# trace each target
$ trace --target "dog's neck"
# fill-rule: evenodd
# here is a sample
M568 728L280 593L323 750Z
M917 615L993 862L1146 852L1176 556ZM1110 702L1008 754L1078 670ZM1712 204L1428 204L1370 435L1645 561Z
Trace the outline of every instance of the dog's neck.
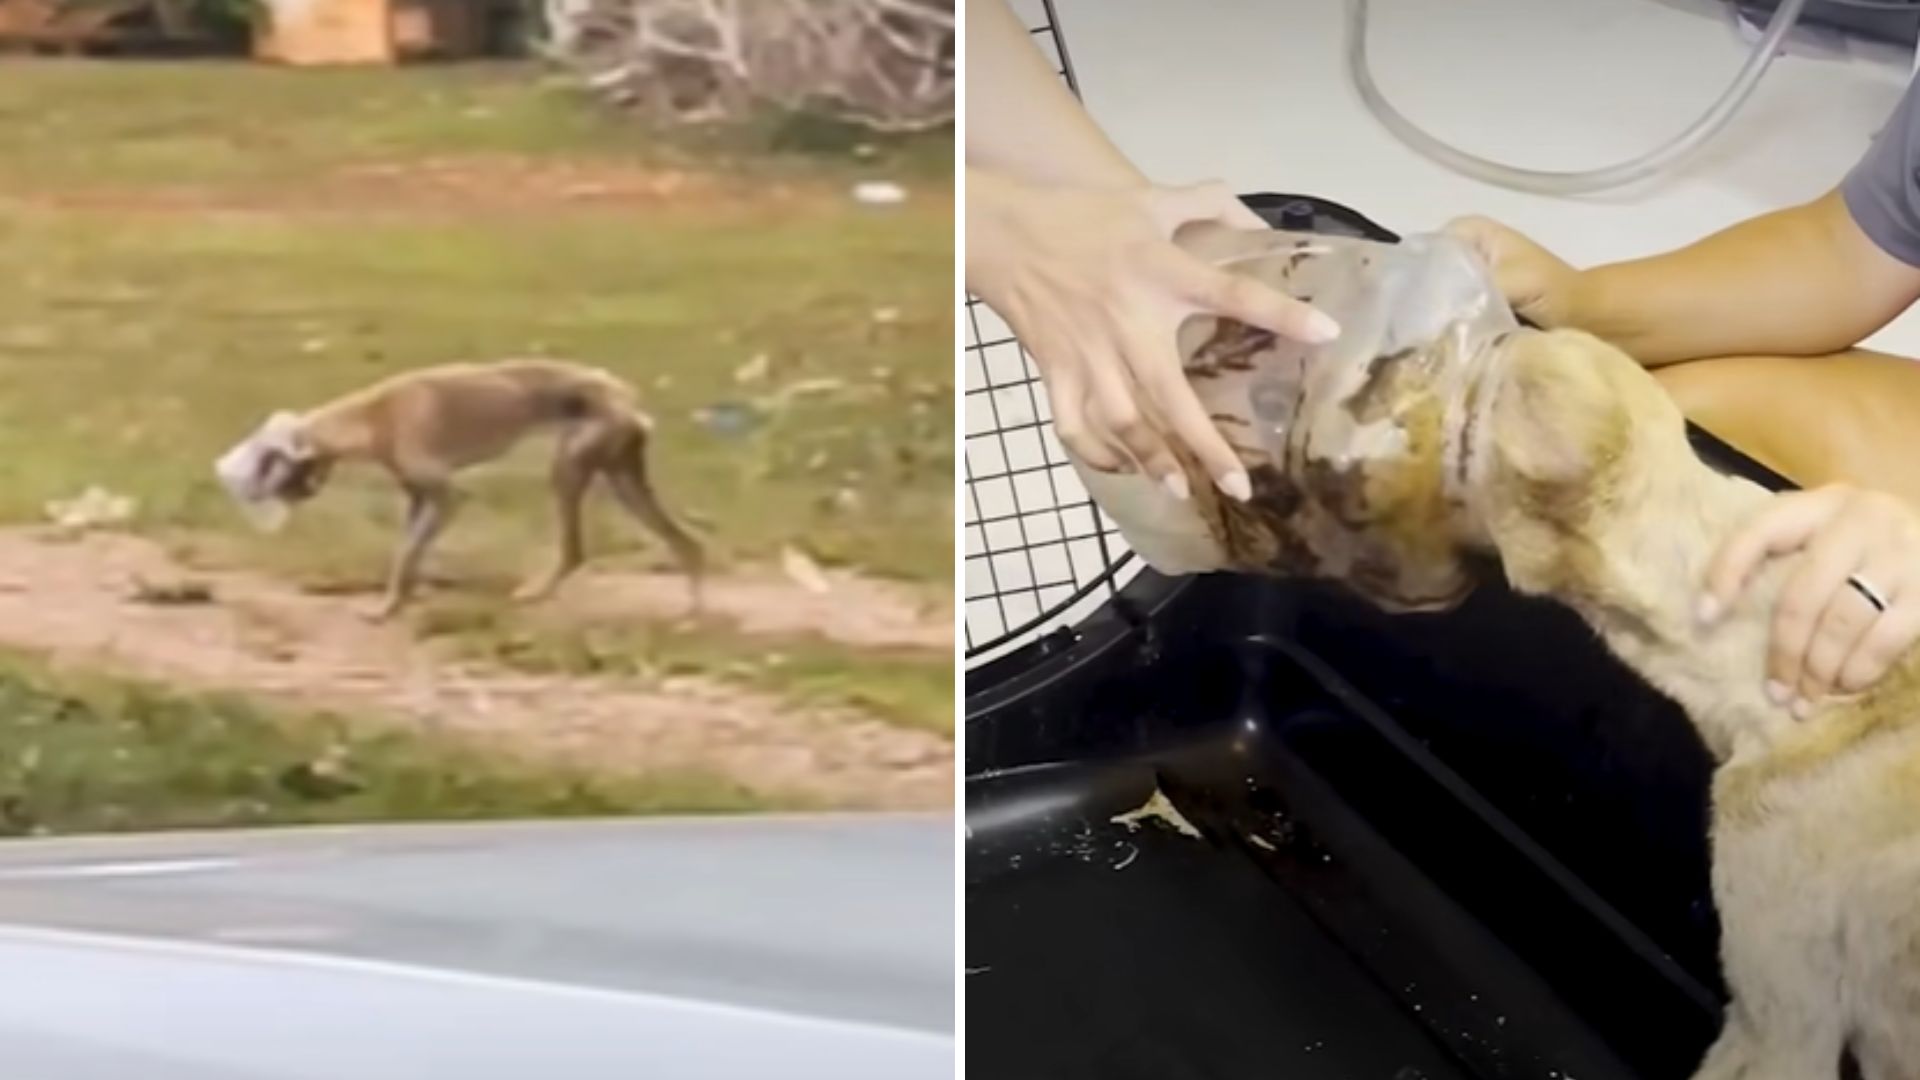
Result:
M330 461L342 461L377 457L379 452L375 430L367 421L363 411L357 408L342 408L335 405L326 405L308 412L302 418L301 428L310 445L317 455Z
M1702 626L1696 617L1709 562L1727 538L1762 509L1770 494L1755 484L1720 474L1691 460L1648 482L1664 490L1648 492L1638 505L1672 508L1672 514L1652 522L1635 514L1616 514L1564 542L1578 545L1582 556L1578 574L1560 567L1516 565L1512 551L1532 550L1553 558L1537 545L1502 545L1498 526L1492 538L1501 551L1511 580L1523 591L1548 594L1575 609L1603 638L1616 655L1686 711L1717 760L1766 751L1796 724L1787 708L1771 703L1765 692L1767 642L1773 609L1789 566L1779 560L1766 563L1730 609L1711 626Z

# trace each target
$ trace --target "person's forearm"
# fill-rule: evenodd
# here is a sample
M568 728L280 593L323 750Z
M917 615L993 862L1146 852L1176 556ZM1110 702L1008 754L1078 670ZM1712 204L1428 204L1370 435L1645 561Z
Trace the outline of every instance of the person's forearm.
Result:
M1006 215L1010 201L1017 197L1018 182L1001 173L968 165L967 169L965 229L965 286L975 294L990 290L1010 244Z
M1861 233L1837 192L1811 203L1741 222L1685 248L1664 255L1592 268L1577 276L1566 323L1609 340L1649 367L1702 358L1742 355L1815 356L1842 351L1880 328L1910 302L1911 271L1891 259Z
M1145 177L1107 137L1044 59L1030 33L1004 0L977 0L967 7L966 163L996 170L1029 182L1091 187L1118 187L1145 184Z

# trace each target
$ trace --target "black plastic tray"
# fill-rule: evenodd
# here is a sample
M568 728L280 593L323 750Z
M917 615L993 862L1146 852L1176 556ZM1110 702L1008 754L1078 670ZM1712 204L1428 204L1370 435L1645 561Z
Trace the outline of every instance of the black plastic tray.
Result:
M1266 1077L1404 1080L1495 1077L1593 1080L1688 1077L1717 1030L1721 996L1705 843L1708 758L1679 710L1616 662L1570 613L1489 584L1449 614L1388 617L1336 587L1225 576L1170 580L1146 570L1095 617L970 673L966 681L968 1074L979 1077ZM1354 211L1319 200L1273 195L1246 200L1276 226L1395 239ZM1157 785L1203 835L1195 840L1153 821L1132 832L1109 819L1142 803ZM1783 479L1695 429L1695 446L1709 463L1779 489Z

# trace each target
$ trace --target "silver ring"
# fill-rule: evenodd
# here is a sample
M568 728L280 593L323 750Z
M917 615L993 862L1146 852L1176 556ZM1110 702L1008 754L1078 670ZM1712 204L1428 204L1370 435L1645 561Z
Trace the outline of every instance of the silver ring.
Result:
M1881 593L1861 577L1857 574L1848 576L1847 582L1853 588L1875 608L1877 612L1884 613L1888 607L1888 602Z

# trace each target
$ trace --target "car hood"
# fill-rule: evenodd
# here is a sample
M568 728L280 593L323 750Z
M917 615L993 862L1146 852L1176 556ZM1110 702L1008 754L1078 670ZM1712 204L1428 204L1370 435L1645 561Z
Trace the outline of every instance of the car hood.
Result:
M0 1031L13 1075L55 1078L140 1076L154 1080L527 1076L534 1067L574 1080L596 1077L950 1076L953 1062L954 867L951 817L817 816L306 828L0 843Z

